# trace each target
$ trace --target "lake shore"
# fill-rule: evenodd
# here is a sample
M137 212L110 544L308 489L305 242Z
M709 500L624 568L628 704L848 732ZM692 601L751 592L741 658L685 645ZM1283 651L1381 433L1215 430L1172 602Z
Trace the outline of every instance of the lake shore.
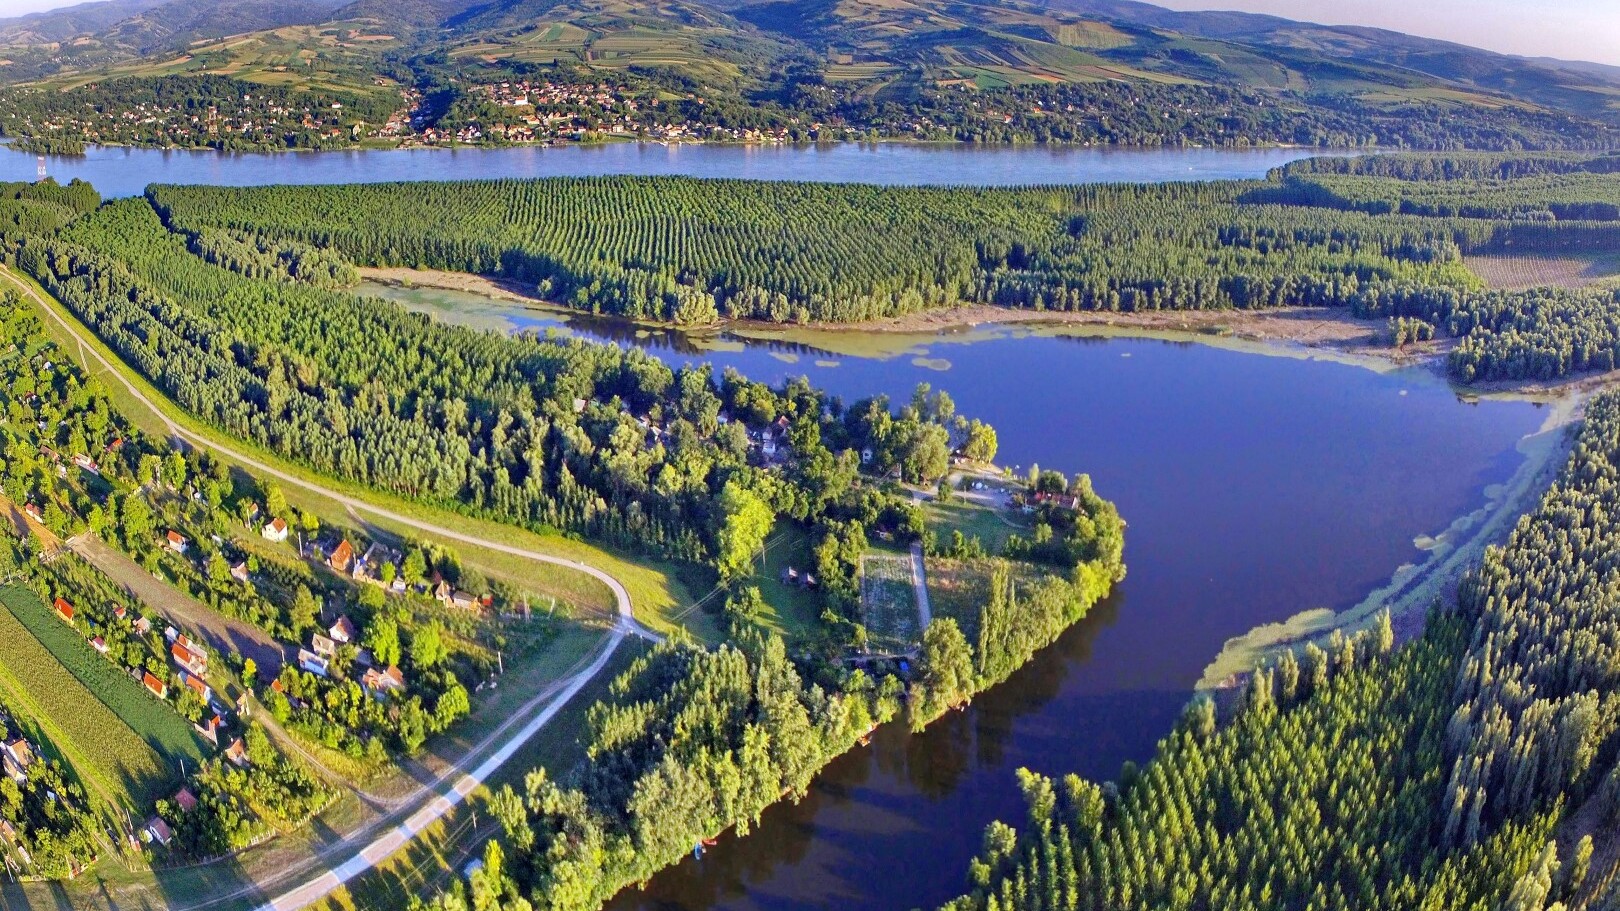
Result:
M1454 520L1446 530L1415 542L1428 556L1420 563L1399 566L1387 584L1375 590L1353 608L1337 612L1323 608L1305 610L1281 622L1262 625L1229 640L1206 669L1197 686L1198 692L1216 694L1225 705L1245 685L1255 667L1274 665L1286 650L1299 654L1309 642L1324 647L1334 631L1349 635L1374 626L1380 613L1388 611L1399 644L1421 636L1432 604L1455 605L1458 585L1468 571L1477 566L1487 547L1504 543L1522 515L1532 512L1567 460L1576 436L1569 431L1582 421L1590 392L1574 390L1550 403L1550 409L1540 428L1520 441L1516 448L1524 458L1508 481L1485 488L1485 505Z
M1288 307L1265 310L1157 311L1139 313L1024 310L977 304L923 311L864 323L779 324L748 320L723 321L709 326L680 327L672 324L648 323L644 325L680 329L698 335L737 329L743 334L859 334L914 335L971 330L995 326L1084 327L1140 333L1176 333L1198 336L1200 341L1227 338L1258 342L1276 342L1375 357L1403 365L1432 360L1445 352L1444 341L1398 347L1390 346L1385 321L1357 319L1340 309ZM520 283L498 277L436 270L364 267L359 270L364 280L392 286L433 288L480 295L558 314L582 314L577 310L540 298Z
M1118 336L1191 342L1273 355L1323 357L1378 370L1419 366L1450 382L1445 358L1457 340L1446 338L1394 347L1385 320L1355 318L1343 309L1292 306L1260 310L1155 311L1134 313L1090 311L1037 311L975 304L925 311L863 323L784 324L749 320L724 320L701 327L622 319L626 325L683 333L697 344L722 350L729 344L724 336L800 343L835 355L884 358L910 354L921 343L971 342L999 328L1046 335ZM619 318L581 311L538 297L521 283L497 277L437 270L363 267L358 270L365 281L393 287L437 289L476 295L559 316L614 320ZM1478 382L1456 387L1459 394L1472 397L1527 397L1547 399L1593 391L1620 383L1620 369L1549 380L1522 379Z

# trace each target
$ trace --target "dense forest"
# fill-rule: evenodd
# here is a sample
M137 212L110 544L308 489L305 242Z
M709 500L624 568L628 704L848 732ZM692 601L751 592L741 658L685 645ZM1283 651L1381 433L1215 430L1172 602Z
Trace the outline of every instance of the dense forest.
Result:
M1450 367L1458 380L1549 379L1613 367L1620 352L1612 288L1490 291L1464 262L1472 254L1597 256L1620 240L1613 155L1523 154L1325 159L1281 170L1262 182L988 189L761 183L666 178L611 178L251 189L153 187L148 196L169 227L189 236L223 230L334 250L362 266L406 266L495 274L532 287L537 295L580 309L646 320L701 324L719 317L802 322L868 320L965 303L1060 311L1259 309L1288 305L1344 308L1357 317L1406 319L1418 334L1454 338Z
M687 560L718 563L721 531L730 520L716 495L731 481L750 489L778 513L814 523L861 492L850 487L858 451L871 448L878 466L914 481L937 480L969 425L953 419L949 426L911 410L876 422L863 402L846 408L805 385L775 391L747 383L719 383L706 368L675 371L640 351L536 338L505 338L432 322L385 302L325 289L325 269L313 281L292 277L268 258L241 274L192 254L195 241L167 231L145 199L117 201L73 224L51 243L25 248L18 259L125 357L188 408L228 431L321 469L410 496L515 522L581 531L610 541ZM797 455L784 465L764 458L760 442L767 433Z
M1586 826L1610 827L1620 812L1620 774L1615 765L1620 681L1611 655L1619 616L1609 565L1620 535L1612 478L1620 459L1620 394L1595 397L1568 463L1539 505L1461 586L1456 610L1434 613L1423 636L1396 650L1387 618L1374 630L1306 649L1252 676L1232 722L1218 727L1213 702L1197 700L1151 763L1107 784L1020 774L1030 813L1018 828L999 822L986 829L983 855L971 865L971 892L947 906L951 910L1064 908L1352 908L1543 909L1561 901L1578 908L1588 896L1592 839L1559 823L1586 806Z

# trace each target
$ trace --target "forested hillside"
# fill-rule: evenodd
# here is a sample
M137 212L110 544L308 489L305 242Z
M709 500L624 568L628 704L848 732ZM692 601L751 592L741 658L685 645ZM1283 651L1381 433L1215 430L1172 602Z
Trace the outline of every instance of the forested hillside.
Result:
M4 134L62 152L88 141L188 147L256 147L239 135L200 136L136 103L149 79L228 79L238 95L280 90L340 97L347 104L387 104L387 114L350 120L338 134L319 131L322 145L551 143L626 138L690 141L794 142L893 138L938 141L1223 146L1297 144L1337 148L1596 149L1620 146L1620 70L1518 58L1389 32L1328 30L1274 19L1284 27L1210 30L1203 14L1181 14L1188 31L1147 21L1132 4L1006 0L844 0L594 0L589 3L450 0L404 3L238 0L122 2L0 23L0 82L19 87L0 94L15 117L0 118ZM127 86L130 100L104 91L109 82Z
M722 317L786 322L863 321L967 303L1056 311L1130 312L1300 306L1343 308L1360 317L1405 319L1455 341L1449 367L1458 380L1552 379L1617 365L1616 290L1549 287L1514 292L1489 290L1464 262L1469 254L1587 255L1613 249L1620 236L1615 155L1505 155L1341 158L1285 169L1264 182L987 189L906 188L633 178L236 189L154 186L148 196L171 229L191 234L222 229L334 249L360 265L420 267L493 274L530 286L538 296L582 310L648 320L698 324Z
M1456 613L1435 613L1421 639L1392 652L1389 628L1306 650L1252 677L1234 721L1218 728L1211 702L1196 702L1150 764L1101 786L1069 776L1057 782L1027 772L1021 776L1029 818L987 829L984 852L969 871L970 893L946 906L954 911L1005 909L1215 907L1237 909L1543 909L1560 900L1578 908L1589 895L1590 831L1561 829L1565 852L1550 842L1560 821L1594 800L1584 825L1608 829L1620 814L1620 770L1615 764L1620 683L1611 652L1620 618L1608 563L1620 540L1612 477L1620 460L1620 395L1608 392L1591 401L1576 447L1551 491L1462 586Z

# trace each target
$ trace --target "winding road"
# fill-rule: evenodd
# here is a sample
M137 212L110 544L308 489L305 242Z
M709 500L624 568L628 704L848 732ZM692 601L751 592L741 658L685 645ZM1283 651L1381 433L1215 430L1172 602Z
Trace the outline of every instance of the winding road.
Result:
M83 360L94 359L163 423L175 440L214 450L259 473L330 499L350 510L367 513L436 536L583 573L605 584L613 594L617 615L604 645L590 663L536 694L442 774L401 803L408 808L365 827L303 861L279 870L271 877L189 906L195 909L262 894L285 883L303 879L258 905L258 911L295 911L316 903L358 876L374 868L461 804L533 737L606 666L626 638L633 636L656 642L662 638L636 621L628 591L616 577L584 562L468 534L350 496L292 472L282 470L228 444L195 434L172 419L166 409L135 384L128 376L128 365L110 359L84 337L88 329L58 313L59 303L47 299L1 264L0 274L76 341Z

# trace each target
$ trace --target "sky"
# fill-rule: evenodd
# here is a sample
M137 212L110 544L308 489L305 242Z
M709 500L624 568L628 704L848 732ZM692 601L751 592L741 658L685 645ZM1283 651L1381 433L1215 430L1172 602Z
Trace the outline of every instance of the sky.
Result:
M1373 25L1515 54L1558 57L1620 65L1620 0L1148 0L1175 9L1240 9L1329 24ZM0 17L69 5L76 0L0 0Z
M1620 0L1147 0L1159 5L1181 10L1238 9L1333 25L1370 25L1524 56L1547 56L1620 65Z

